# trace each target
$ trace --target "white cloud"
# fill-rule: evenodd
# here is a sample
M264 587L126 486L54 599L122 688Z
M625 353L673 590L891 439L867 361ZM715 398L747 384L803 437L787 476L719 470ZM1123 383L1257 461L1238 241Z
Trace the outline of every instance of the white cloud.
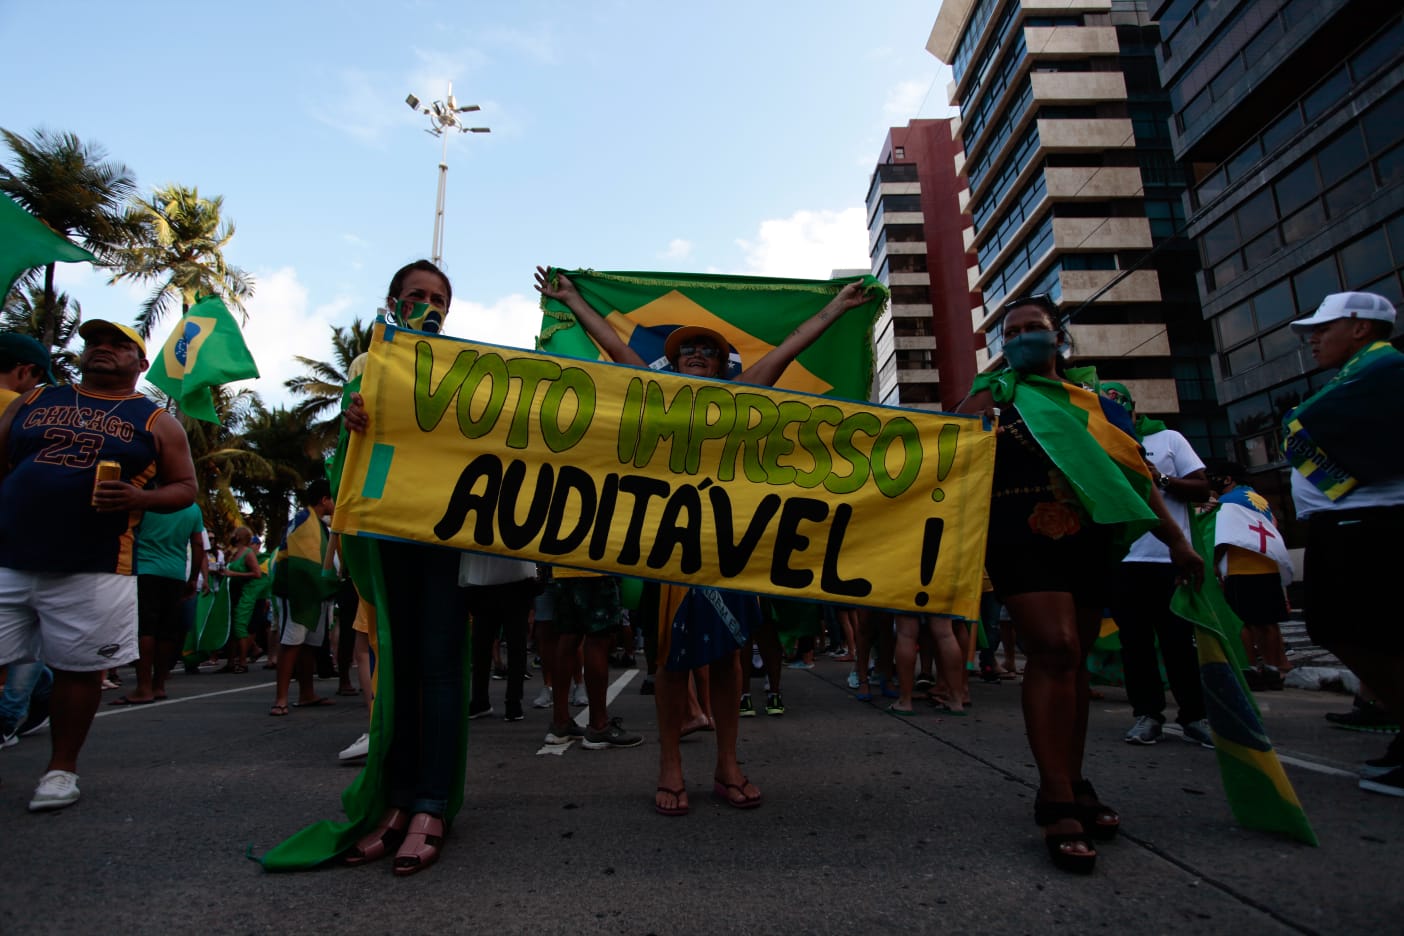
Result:
M738 239L737 243L745 253L745 273L765 276L828 279L834 269L868 268L868 238L864 208L859 205L842 210L798 211L787 218L762 221L755 240Z
M446 334L471 340L517 348L532 349L542 321L539 299L533 295L512 294L498 299L491 305L459 299L454 301L445 328Z
M693 243L685 239L675 238L670 241L666 250L658 256L664 259L673 260L687 259L691 254L693 249Z
M883 111L890 119L904 122L916 117L930 88L933 95L936 91L929 81L905 80L890 89L883 105Z
M314 307L309 306L309 292L292 266L271 270L257 270L257 291L247 303L248 321L242 325L244 338L260 371L260 378L231 384L236 389L254 389L269 407L280 405L288 406L295 402L283 385L288 378L304 373L304 368L293 358L298 355L324 361L331 357L330 329L332 325L349 325L355 301L346 296ZM148 346L153 354L164 345L178 318L173 316L154 331Z

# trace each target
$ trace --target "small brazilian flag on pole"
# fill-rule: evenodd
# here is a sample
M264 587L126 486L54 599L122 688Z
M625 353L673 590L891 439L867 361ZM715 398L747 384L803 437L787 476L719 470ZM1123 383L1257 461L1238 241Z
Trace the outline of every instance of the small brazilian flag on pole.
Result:
M672 273L574 271L564 271L580 294L642 359L658 370L665 366L664 347L668 334L681 325L705 326L726 337L733 349L729 378L756 362L821 309L848 283L862 281L872 299L844 314L791 363L774 386L778 388L864 401L869 399L873 373L872 329L887 300L888 290L872 276L849 277L828 281ZM545 353L585 359L604 359L601 351L562 303L542 298L543 322L537 346Z
M1242 624L1226 602L1212 568L1214 549L1215 512L1209 511L1191 517L1192 543L1208 567L1203 586L1197 591L1182 585L1172 597L1171 610L1195 626L1204 700L1226 796L1235 819L1245 828L1280 833L1315 847L1319 842L1264 728L1256 703L1243 682L1239 637Z
M215 424L219 421L214 409L210 388L234 381L259 377L259 371L246 345L237 323L221 299L216 296L199 297L181 319L147 373L150 382L178 402L181 411L191 417Z

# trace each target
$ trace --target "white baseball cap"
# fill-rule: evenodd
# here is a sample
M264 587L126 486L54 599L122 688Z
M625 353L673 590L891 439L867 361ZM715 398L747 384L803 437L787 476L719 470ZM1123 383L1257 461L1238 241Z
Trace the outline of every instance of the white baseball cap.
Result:
M1367 319L1395 323L1396 311L1393 305L1383 297L1372 293L1356 292L1347 292L1327 295L1311 316L1290 323L1293 330L1306 331L1315 326L1340 319Z

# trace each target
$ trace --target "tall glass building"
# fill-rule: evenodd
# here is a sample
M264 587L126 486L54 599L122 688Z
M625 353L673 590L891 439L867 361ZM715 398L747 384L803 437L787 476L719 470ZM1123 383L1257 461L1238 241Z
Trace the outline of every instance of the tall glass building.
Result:
M948 97L961 111L957 129L965 153L956 167L970 183L964 205L973 220L967 245L977 254L968 284L983 300L972 310L972 324L987 342L976 363L983 369L1000 361L1002 304L1016 296L1046 293L1071 317L1077 363L1094 363L1102 377L1126 382L1143 412L1160 416L1184 433L1201 455L1221 455L1231 446L1227 425L1214 396L1210 360L1215 346L1198 304L1196 255L1181 235L1187 174L1174 158L1169 123L1171 104L1160 86L1155 55L1159 34L1145 3L1108 0L944 0L926 47L955 73Z
M1404 10L1399 3L1363 0L1161 0L1154 12L1162 27L1156 62L1172 108L1170 134L1175 156L1193 168L1193 183L1184 196L1189 233L1202 264L1197 291L1213 331L1212 380L1233 428L1236 457L1255 471L1254 484L1282 508L1290 504L1279 427L1285 412L1329 379L1285 323L1315 308L1326 294L1344 290L1375 291L1400 306L1404 247Z

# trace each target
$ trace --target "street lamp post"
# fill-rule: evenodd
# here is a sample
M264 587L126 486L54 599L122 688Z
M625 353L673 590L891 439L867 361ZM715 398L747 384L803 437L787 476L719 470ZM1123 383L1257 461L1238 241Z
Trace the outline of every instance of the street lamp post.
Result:
M432 262L437 266L442 264L442 252L447 170L447 144L452 131L463 133L489 133L491 128L463 126L459 114L481 110L478 105L458 106L452 92L452 83L449 81L447 100L434 102L425 107L414 94L409 94L406 99L407 105L429 117L431 127L425 131L443 140L439 171L432 253Z

